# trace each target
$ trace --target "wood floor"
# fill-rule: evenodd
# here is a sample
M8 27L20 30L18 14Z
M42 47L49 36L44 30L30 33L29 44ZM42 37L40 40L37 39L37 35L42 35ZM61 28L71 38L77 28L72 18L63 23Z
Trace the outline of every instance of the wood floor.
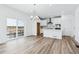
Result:
M31 37L22 38L15 40L10 41L4 44L0 45L0 54L78 54L79 52L79 48L76 47L71 37L63 37L63 39L61 40L51 38L47 38L41 37L29 36Z

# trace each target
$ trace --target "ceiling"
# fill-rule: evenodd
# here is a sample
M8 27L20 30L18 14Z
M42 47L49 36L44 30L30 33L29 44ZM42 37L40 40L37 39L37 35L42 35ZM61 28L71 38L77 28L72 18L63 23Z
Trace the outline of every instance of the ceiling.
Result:
M59 16L63 14L74 14L76 9L79 5L77 4L6 4L6 6L16 9L27 14L27 15L34 16L36 15L42 17L48 17Z

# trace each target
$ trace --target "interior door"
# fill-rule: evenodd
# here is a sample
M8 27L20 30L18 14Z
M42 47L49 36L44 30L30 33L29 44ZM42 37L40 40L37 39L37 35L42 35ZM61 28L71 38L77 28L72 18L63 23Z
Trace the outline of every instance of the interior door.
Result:
M37 36L40 36L40 24L41 23L37 22Z

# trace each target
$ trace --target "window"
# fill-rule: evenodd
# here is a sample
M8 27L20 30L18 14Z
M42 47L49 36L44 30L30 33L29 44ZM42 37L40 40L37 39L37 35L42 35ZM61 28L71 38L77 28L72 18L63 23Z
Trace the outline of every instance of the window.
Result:
M18 20L18 36L24 36L24 24L22 20Z
M7 34L8 38L15 38L16 36L16 19L7 19Z
M22 20L12 19L8 18L7 21L7 37L10 38L15 38L19 36L24 36L24 24Z

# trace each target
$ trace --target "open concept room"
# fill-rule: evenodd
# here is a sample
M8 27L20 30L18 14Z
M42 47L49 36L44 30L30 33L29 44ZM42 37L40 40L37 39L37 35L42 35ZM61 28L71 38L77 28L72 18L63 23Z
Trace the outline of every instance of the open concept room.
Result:
M79 54L79 4L0 4L0 54Z

